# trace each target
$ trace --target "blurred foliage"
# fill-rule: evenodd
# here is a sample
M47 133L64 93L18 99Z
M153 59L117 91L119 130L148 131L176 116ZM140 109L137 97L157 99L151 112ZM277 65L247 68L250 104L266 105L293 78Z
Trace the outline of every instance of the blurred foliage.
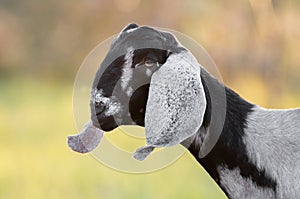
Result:
M259 79L257 83L266 93L265 99L257 102L267 106L281 107L285 106L285 97L288 92L299 94L300 88L296 85L300 75L300 62L298 50L300 43L299 1L295 0L279 1L263 0L237 1L233 0L225 1L215 0L211 1L179 0L150 1L140 0L114 0L110 1L102 0L69 1L65 0L42 1L32 0L21 1L13 0L0 0L0 74L19 74L45 78L72 81L80 64L89 51L100 42L119 31L128 23L134 21L138 23L178 30L190 36L206 48L219 67L226 83L230 86L239 91L239 78L245 74L252 74L253 79ZM255 94L249 96L245 93L253 101L257 100Z
M97 163L89 156L83 156L70 152L66 145L66 136L75 131L72 116L72 84L80 64L89 51L100 42L119 31L129 22L173 29L187 34L205 47L220 69L224 82L250 101L268 107L285 108L299 106L300 92L299 82L300 76L300 61L299 57L300 37L300 4L298 0L275 1L263 0L238 1L234 0L223 1L219 0L205 1L188 0L184 1L176 0L151 1L141 0L91 0L79 1L57 0L47 1L27 0L23 1L11 0L0 0L0 153L1 157L0 170L0 198L179 198L220 198L225 197L202 168L187 154L171 166L161 171L145 175L131 175L117 172Z

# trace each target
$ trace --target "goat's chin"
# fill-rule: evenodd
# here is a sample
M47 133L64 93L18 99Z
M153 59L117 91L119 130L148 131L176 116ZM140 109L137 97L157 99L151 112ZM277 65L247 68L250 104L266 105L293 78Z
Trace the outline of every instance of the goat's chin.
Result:
M111 131L118 127L118 125L114 119L114 117L112 116L107 116L109 117L105 117L101 118L101 120L98 119L98 121L100 125L100 129L107 132L107 131Z

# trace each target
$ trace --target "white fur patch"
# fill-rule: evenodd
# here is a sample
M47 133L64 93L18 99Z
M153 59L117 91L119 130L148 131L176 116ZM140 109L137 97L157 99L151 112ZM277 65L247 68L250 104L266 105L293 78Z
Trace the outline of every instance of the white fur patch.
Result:
M104 113L105 116L110 116L115 114L119 112L120 112L121 108L121 104L118 102L107 97L103 96L103 91L101 90L93 89L91 93L91 102L95 104L96 103L103 103L103 106L107 107Z
M146 74L149 78L152 74L152 71L150 69L146 69Z
M103 93L102 90L98 90L96 89L92 91L93 95L94 102L97 103L101 103L101 102L105 104L108 104L109 102L109 98L105 97L104 97L102 93Z
M137 28L133 28L126 31L128 33L130 33L138 29L138 26Z
M219 167L217 169L220 176L220 182L222 186L228 193L231 199L263 199L263 198L267 199L276 198L273 190L269 188L261 188L254 184L251 179L242 177L239 169L237 168L231 170L225 167Z
M121 107L120 103L116 102L113 102L109 103L109 105L107 111L105 112L105 116L110 116L115 114L119 112L120 112Z
M247 121L248 125L245 131L244 143L246 144L247 153L250 158L260 169L264 169L271 177L277 181L277 198L299 198L300 194L300 109L280 110L271 110L258 107L255 107L252 113L248 117Z
M131 96L133 92L133 91L132 87L128 87L126 92L127 96Z
M131 68L133 60L133 56L134 56L133 52L134 52L132 47L129 47L125 56L125 62L123 66L121 80L121 86L124 92L130 81L132 79L133 69Z

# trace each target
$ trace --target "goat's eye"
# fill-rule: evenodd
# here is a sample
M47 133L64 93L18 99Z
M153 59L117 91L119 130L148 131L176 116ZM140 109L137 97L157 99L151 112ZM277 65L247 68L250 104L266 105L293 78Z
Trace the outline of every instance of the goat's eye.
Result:
M150 59L146 59L144 63L145 66L147 67L151 67L155 65L156 65L157 61L156 63L155 61Z

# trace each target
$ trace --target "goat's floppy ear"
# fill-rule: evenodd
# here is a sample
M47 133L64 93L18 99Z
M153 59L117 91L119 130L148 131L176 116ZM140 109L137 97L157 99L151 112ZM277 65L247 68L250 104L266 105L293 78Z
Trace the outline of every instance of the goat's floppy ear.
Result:
M161 66L152 76L147 104L146 108L145 121L146 136L147 146L140 148L135 152L134 157L139 160L142 160L148 156L155 147L161 147L172 146L180 143L195 134L202 124L205 112L206 104L205 92L200 78L200 66L192 54L189 51L185 50L180 53L174 53L170 55L164 65Z

